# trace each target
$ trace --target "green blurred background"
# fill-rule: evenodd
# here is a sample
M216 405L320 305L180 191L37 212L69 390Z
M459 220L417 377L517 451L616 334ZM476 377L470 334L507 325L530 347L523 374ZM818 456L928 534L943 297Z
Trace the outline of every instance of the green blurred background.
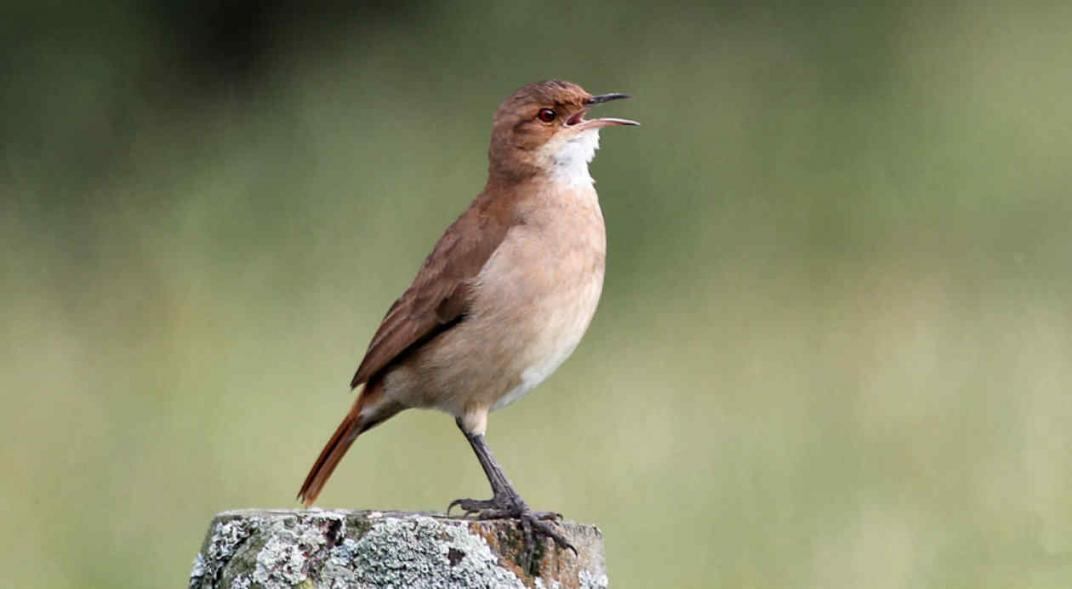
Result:
M608 274L601 309L577 354L538 393L492 417L490 444L531 504L599 525L606 533L611 582L617 587L1069 587L1072 583L1072 76L1072 3L1002 1L861 6L853 2L581 3L358 3L198 2L6 3L0 23L0 392L0 549L5 587L181 587L213 512L238 507L289 507L308 466L352 400L346 384L378 321L444 228L482 186L491 113L501 99L523 83L555 76L636 97L603 111L643 121L640 129L607 130L594 168L609 229ZM321 506L441 511L452 498L487 493L479 467L449 417L412 411L361 439L326 489Z

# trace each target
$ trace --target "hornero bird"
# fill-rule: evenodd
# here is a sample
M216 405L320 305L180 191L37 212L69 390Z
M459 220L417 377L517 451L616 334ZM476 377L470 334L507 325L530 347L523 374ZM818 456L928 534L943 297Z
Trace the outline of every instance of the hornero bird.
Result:
M536 537L548 537L564 548L574 548L549 522L558 514L533 511L512 486L484 440L489 413L515 402L547 378L572 354L590 324L602 292L606 247L604 220L588 166L598 147L601 128L639 124L620 118L586 118L591 107L628 96L620 93L593 95L574 83L555 80L525 85L503 101L493 117L487 184L462 215L448 227L406 291L391 306L372 339L350 385L363 389L309 471L297 497L307 506L312 505L356 437L408 408L431 408L451 414L471 446L492 488L490 500L458 499L449 505L477 518L517 518L531 551Z

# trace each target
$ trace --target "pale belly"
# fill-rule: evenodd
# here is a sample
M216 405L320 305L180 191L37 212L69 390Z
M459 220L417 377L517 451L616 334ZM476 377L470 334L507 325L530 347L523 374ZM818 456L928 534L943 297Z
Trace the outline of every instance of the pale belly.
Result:
M602 289L602 271L597 278L583 280L574 288L558 296L549 297L545 304L528 320L541 324L529 330L532 339L519 356L517 364L521 368L517 384L502 394L491 406L492 410L504 407L518 400L549 377L576 349L588 327L595 312Z

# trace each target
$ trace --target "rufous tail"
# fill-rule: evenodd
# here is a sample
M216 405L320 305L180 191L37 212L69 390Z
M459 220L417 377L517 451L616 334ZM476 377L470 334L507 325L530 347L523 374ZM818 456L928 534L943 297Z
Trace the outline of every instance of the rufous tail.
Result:
M370 384L366 386L321 452L304 481L297 497L306 507L310 507L316 500L328 480L349 448L360 434L390 417L398 411L375 411L376 415L362 414L365 407L378 405L382 397L382 388L380 383Z

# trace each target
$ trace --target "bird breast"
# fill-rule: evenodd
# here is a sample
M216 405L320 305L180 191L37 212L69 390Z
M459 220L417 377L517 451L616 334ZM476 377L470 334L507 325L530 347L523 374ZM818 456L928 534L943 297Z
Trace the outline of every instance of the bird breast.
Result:
M606 244L603 220L595 192L591 186L565 189L560 183L551 183L518 202L515 221L472 285L472 300L463 320L423 347L386 376L386 395L406 407L434 407L457 416L503 407L524 395L554 372L576 348L594 315L602 290Z
M602 291L605 257L605 230L595 191L590 187L553 190L534 206L522 212L524 222L512 228L479 277L477 312L483 320L498 327L497 347L501 351L503 372L513 377L506 387L499 387L491 408L501 408L517 400L547 378L571 355L586 331L595 312Z

